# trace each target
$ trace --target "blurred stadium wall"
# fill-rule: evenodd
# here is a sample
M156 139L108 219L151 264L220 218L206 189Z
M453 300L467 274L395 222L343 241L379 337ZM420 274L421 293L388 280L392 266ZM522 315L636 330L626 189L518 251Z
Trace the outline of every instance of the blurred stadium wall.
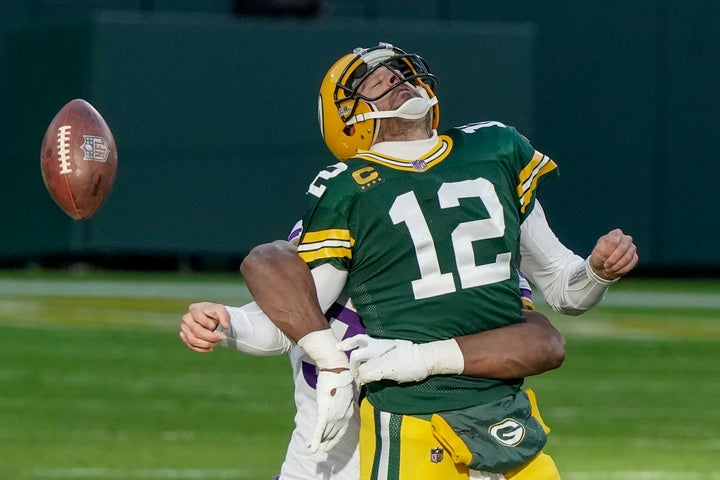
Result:
M91 258L98 262L141 257L148 268L161 259L185 262L198 259L239 259L255 244L284 237L302 211L305 189L320 168L335 162L322 143L316 123L316 97L320 79L335 59L356 46L386 41L423 55L440 79L441 128L480 120L499 120L517 127L540 149L560 164L561 177L547 181L540 193L552 226L567 245L585 256L598 236L617 226L632 234L641 251L640 272L656 275L717 271L720 261L715 200L720 169L713 152L720 125L720 91L717 87L720 43L720 3L713 0L603 0L538 2L531 0L480 1L472 0L269 0L265 1L177 0L9 0L0 13L0 141L0 160L6 169L1 207L0 265L17 265L62 259ZM39 169L39 148L46 126L62 104L78 96L98 107L114 132L120 154L116 186L96 216L82 223L68 219L45 193Z

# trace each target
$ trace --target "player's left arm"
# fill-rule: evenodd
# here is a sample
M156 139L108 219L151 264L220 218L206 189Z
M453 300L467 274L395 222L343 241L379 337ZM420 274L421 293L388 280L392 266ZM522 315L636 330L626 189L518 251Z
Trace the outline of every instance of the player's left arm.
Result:
M454 339L462 352L464 361L462 374L483 377L503 379L521 378L543 373L561 366L566 354L564 337L551 323L545 315L537 311L523 310L524 322Z
M241 307L230 307L215 303L207 302L191 304L182 319L180 337L189 348L200 353L208 353L218 345L255 355L277 355L288 351L294 343L290 337L299 340L312 331L320 331L329 336L330 353L346 364L346 358L334 348L336 339L329 330L329 325L323 313L338 296L347 273L338 271L328 265L324 265L310 272L306 264L298 257L295 246L285 240L257 246L244 261L241 268L249 289L257 300ZM282 328L288 329L288 335L282 332ZM260 302L268 312L262 310Z
M513 130L515 158L519 171L517 191L521 205L520 268L540 290L552 308L562 314L579 315L595 305L601 300L611 284L632 270L638 262L637 250L632 238L618 228L599 238L590 256L586 260L573 253L559 241L547 223L544 212L536 198L538 183L551 173L557 174L557 166L553 160L535 149L526 138Z
M520 269L541 292L548 303L555 310L566 315L580 315L600 302L611 285L634 268L638 261L637 250L632 237L617 229L601 237L589 257L585 259L576 254L561 243L549 226L540 203L536 201L533 210L521 225L520 244L521 261Z
M524 322L460 337L417 344L405 340L375 339L363 334L345 340L338 345L340 349L351 352L350 364L351 370L361 383L368 383L384 379L402 382L420 381L431 375L460 374L489 378L512 379L535 375L559 367L565 359L565 342L561 333L555 329L544 315L535 311L523 310Z

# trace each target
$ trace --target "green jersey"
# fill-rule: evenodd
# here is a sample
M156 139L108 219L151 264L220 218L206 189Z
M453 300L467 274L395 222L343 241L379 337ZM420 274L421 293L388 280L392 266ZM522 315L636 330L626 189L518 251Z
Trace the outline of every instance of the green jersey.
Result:
M308 190L310 205L303 217L303 232L298 251L311 268L326 263L348 272L346 287L370 337L400 339L420 343L466 335L523 321L516 266L519 262L520 224L533 208L537 182L557 167L553 161L537 151L515 129L494 121L454 128L439 137L433 150L411 162L370 151L359 151L355 158L333 165L319 174ZM368 399L377 409L396 413L421 414L462 408L492 401L517 390L523 380L505 381L458 375L432 376L421 382L401 384L385 380L367 385Z

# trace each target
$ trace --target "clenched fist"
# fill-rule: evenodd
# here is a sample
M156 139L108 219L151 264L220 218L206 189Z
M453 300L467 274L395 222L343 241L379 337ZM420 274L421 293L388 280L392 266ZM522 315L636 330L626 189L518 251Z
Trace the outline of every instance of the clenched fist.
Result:
M599 238L589 258L589 265L598 276L606 280L614 280L625 275L633 269L638 262L637 248L631 236L626 234L620 229L614 229L607 234Z

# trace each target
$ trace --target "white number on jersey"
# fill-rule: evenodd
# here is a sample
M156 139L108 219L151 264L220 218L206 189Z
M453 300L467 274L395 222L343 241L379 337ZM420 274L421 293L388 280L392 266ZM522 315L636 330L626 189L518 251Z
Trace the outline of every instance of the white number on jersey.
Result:
M481 122L469 124L459 128L465 133L472 133L479 129L488 127L495 126L503 128L507 128L506 124L496 121L484 121L486 122Z
M442 184L438 192L438 197L441 209L460 208L460 198L480 198L489 213L490 218L460 223L453 231L451 236L461 288L470 288L502 281L510 278L511 252L497 254L495 262L476 266L472 243L479 240L502 237L505 231L504 215L500 201L491 182L483 178L476 179ZM415 299L420 299L447 294L456 291L453 272L441 273L437 253L427 220L421 210L414 192L410 191L397 197L389 211L390 216L394 224L405 223L414 246L420 272L421 278L411 282Z
M336 176L348 168L346 164L340 162L331 166L326 170L321 171L315 178L309 187L308 192L309 193L319 198L323 195L327 187L321 184L318 185L318 179L330 179Z

